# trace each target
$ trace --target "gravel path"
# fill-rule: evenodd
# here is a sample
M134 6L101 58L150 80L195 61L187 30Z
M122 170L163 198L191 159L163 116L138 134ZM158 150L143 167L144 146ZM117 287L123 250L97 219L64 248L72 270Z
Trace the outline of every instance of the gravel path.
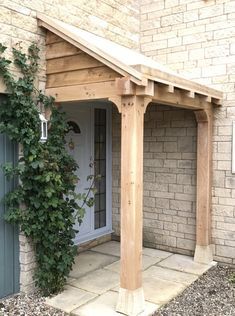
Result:
M189 287L180 295L155 313L155 316L235 316L235 283L234 285L229 282L229 278L231 275L231 270L226 267L218 266L213 268L201 277ZM4 300L0 300L0 316L66 316L67 314L49 307L45 305L45 299L37 295L33 295L29 296L25 295L17 295L15 296Z
M69 315L61 311L59 311L45 305L45 298L43 298L38 295L16 295L16 296L0 301L0 316L64 316Z
M231 276L231 271L228 267L216 266L203 275L180 295L159 310L154 316L235 316L235 285L228 281Z

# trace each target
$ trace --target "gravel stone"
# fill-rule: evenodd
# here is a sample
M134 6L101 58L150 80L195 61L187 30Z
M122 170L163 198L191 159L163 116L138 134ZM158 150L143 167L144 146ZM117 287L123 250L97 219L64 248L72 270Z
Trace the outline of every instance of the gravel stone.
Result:
M232 271L232 269L228 267L218 265L212 268L191 285L182 293L160 309L155 314L155 316L235 316L235 284L230 282Z
M7 298L3 300L0 300L0 316L56 316L65 316L69 314L63 312L47 306L45 303L45 298L37 294L33 295L18 294L12 297Z

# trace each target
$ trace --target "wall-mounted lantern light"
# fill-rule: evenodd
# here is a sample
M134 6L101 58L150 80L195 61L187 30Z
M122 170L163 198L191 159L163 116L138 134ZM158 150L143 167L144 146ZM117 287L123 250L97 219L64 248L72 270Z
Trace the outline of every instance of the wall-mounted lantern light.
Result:
M48 134L47 128L47 124L48 122L44 116L44 114L43 116L40 112L39 116L41 123L41 134L40 141L42 142L46 142Z

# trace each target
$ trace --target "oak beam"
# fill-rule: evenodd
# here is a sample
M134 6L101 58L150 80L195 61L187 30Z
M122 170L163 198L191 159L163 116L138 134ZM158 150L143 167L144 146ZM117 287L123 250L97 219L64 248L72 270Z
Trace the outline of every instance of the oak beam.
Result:
M117 311L126 315L137 315L144 310L144 297L142 285L142 239L143 217L142 201L143 199L143 141L144 113L145 109L144 104L144 98L135 96L127 97L121 98L121 116L122 120L121 129L121 269L119 297L117 307Z
M196 204L197 202L196 211L196 246L194 258L194 262L205 263L207 264L213 261L213 257L211 241L211 195L212 183L211 185L212 177L212 110L205 111L194 111L198 125L197 130L197 197Z
M173 92L168 92L166 86L165 86L161 84L155 84L154 87L154 91L153 102L158 103L164 104L176 107L189 109L194 110L203 110L209 108L210 108L211 104L209 102L205 102L205 97L197 95L195 95L193 99L192 94L189 98L188 92L184 90L175 88Z
M193 91L198 94L204 96L210 96L215 99L222 100L223 96L222 92L217 90L210 87L204 86L204 85L172 73L160 70L160 69L153 68L143 65L133 65L135 66L131 66L140 72L140 73L144 74L150 79L159 83L161 83L167 85L171 85L173 84L175 88L177 88L189 91Z
M56 102L65 102L85 100L107 99L113 96L116 96L116 92L115 81L106 81L108 82L103 82L87 84L69 86L53 88L47 88L46 90L46 94L49 95L53 96L55 98Z

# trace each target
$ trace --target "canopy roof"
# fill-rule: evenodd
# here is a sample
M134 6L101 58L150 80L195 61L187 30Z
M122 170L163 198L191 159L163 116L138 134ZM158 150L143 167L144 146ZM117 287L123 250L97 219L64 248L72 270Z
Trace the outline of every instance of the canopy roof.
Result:
M157 83L169 85L172 89L176 88L185 90L194 93L205 96L211 99L211 97L216 104L221 104L222 92L217 90L195 82L179 75L165 66L150 58L149 58L142 54L106 39L74 26L68 24L40 13L37 14L39 24L85 52L125 77L129 77L131 81L141 86L146 86L149 79Z

